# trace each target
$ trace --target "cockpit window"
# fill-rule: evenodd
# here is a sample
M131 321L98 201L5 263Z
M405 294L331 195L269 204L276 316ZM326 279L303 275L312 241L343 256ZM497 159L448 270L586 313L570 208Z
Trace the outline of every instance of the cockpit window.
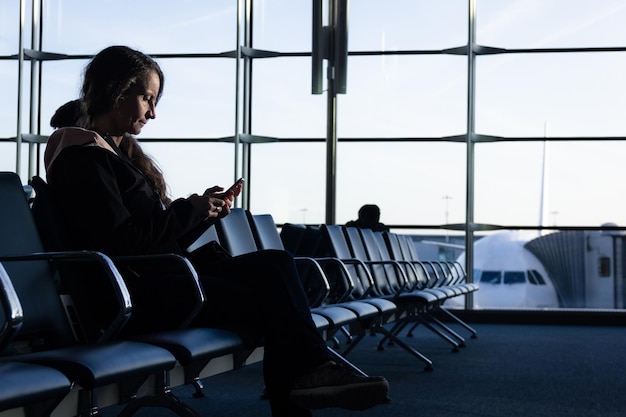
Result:
M529 274L533 276L539 285L546 285L546 282L542 275L536 270L531 270L530 269Z
M525 283L526 281L525 272L523 271L505 271L504 274L504 284L512 284Z
M484 283L493 284L500 284L501 282L501 271L482 271L481 275L480 276L480 282Z

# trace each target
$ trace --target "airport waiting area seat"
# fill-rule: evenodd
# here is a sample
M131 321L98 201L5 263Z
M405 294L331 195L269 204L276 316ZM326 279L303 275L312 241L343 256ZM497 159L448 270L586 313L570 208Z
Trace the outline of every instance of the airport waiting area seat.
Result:
M216 328L188 327L196 317L205 303L204 291L195 270L187 258L173 254L114 257L113 261L123 277L133 299L133 313L117 337L148 343L165 348L175 356L178 365L170 373L170 385L190 384L195 388L194 397L204 396L200 376L242 367L247 361L259 361L259 352L252 356L252 351L244 346L243 339L234 332ZM36 194L32 207L35 219L45 245L49 250L63 244L58 237L51 205L48 200L47 183L36 175L31 181ZM188 410L174 399L172 403L186 414L194 414L192 410ZM219 365L213 366L216 360L221 361ZM135 407L141 403L136 400Z
M395 304L383 301L378 303L360 300L353 296L357 288L362 289L361 283L355 281L343 262L334 258L316 258L296 256L296 260L304 260L316 265L316 274L322 274L329 287L323 300L316 300L312 305L338 306L354 312L359 318L360 327L351 330L357 331L356 340L352 339L353 334L347 333L350 339L349 348L342 351L345 356L352 349L365 334L365 329L373 333L388 320L395 313ZM246 212L250 224L259 249L284 249L281 236L271 214L254 214ZM311 272L307 270L301 272L302 277L307 275Z
M49 416L52 411L72 389L72 382L60 371L51 367L12 361L10 359L0 358L0 378L2 382L0 386L0 412L18 408L26 415L37 417ZM15 290L5 270L0 263L0 304L2 315L0 319L0 350L3 350L22 325L23 311Z
M358 313L365 305L370 313L365 319L361 314L360 327L355 327L346 347L340 352L344 356L348 355L366 335L381 334L387 339L391 339L423 362L427 371L432 370L432 361L397 337L388 330L386 326L398 320L402 314L394 302L381 296L377 291L367 266L359 260L353 258L345 252L339 256L316 256L311 258L318 262L328 280L338 285L341 288L335 291L338 295L327 304L353 310ZM252 214L247 212L248 217L259 246L263 248L281 248L279 241L281 237L272 216L268 214ZM325 240L318 235L322 232L333 233L334 227L323 226L308 234L315 242L315 247Z
M378 283L385 283L390 286L387 290L394 294L395 299L411 309L415 301L422 306L424 301L434 297L434 301L429 302L427 308L417 308L392 330L397 334L401 331L412 321L416 324L421 324L438 335L453 347L453 351L457 352L459 347L465 347L465 339L460 335L436 317L436 313L444 314L472 332L472 337L476 334L472 328L445 309L444 304L447 300L465 293L465 291L450 285L433 270L434 274L427 274L428 268L437 262L409 262L401 258L395 258L390 253L383 235L390 232L375 232L369 229L344 228L356 257L366 259L372 266L372 272Z
M407 335L412 337L412 331L417 325L421 324L439 336L452 346L454 352L465 346L465 339L437 316L444 315L446 320L459 324L469 331L472 337L476 337L476 331L445 309L444 303L452 297L461 296L477 289L475 285L469 285L463 282L464 276L459 270L458 265L435 262L410 261L399 255L399 239L405 235L337 225L322 225L318 227L310 227L309 238L314 244L308 243L309 247L314 246L317 251L316 256L328 256L342 259L356 283L362 283L363 288L367 288L367 282L372 282L372 289L362 292L355 286L355 296L366 300L370 298L377 299L381 298L393 302L397 308L396 317L390 321L389 334L380 341L378 348L382 349L385 342L397 344L427 364L431 361L416 349L408 345L398 337L407 326L414 324ZM397 251L392 253L392 245L395 241ZM290 229L295 228L291 225L285 225ZM312 237L313 232L319 236Z
M323 336L332 344L328 347L335 359L358 372L363 373L359 368L345 359L343 355L333 350L340 345L337 335L344 333L351 340L350 330L368 328L371 321L378 314L378 310L371 305L354 306L350 307L340 304L324 304L325 297L328 293L329 285L322 269L316 261L311 258L295 257L296 264L305 266L310 279L317 282L307 283L305 275L300 268L301 279L304 279L303 285L308 297L314 322L328 323L324 326ZM234 256L240 255L263 249L273 249L284 250L279 238L277 228L273 226L275 236L269 238L268 236L260 237L258 233L262 229L254 229L252 218L244 209L233 208L228 216L221 219L216 225L219 242ZM259 221L258 226L262 225Z
M98 391L112 384L120 392L120 396L129 399L134 397L143 383L150 378L165 381L164 375L175 366L175 358L165 349L144 343L112 339L130 315L132 304L122 278L105 255L93 252L66 252L44 253L19 177L13 173L0 173L0 193L3 203L0 208L0 261L10 279L22 307L23 315L21 325L5 343L2 360L52 367L61 372L79 388L75 415L91 415L99 409ZM80 343L76 341L75 317L70 305L62 303L63 298L59 293L53 266L53 262L82 262L91 263L103 269L103 276L108 280L102 284L110 289L108 321L97 322L98 328L91 334L99 334L98 339L88 343ZM90 334L89 323L82 322L87 331L83 334Z
M179 257L162 256L147 263L126 257L116 259L121 270L132 266L135 282L131 276L123 277L112 259L101 253L84 251L72 252L45 252L18 176L14 173L0 173L0 194L3 204L0 209L0 240L0 261L12 283L23 312L19 327L7 337L0 361L2 368L17 378L26 378L37 369L23 365L24 373L19 375L18 365L4 365L12 362L48 367L61 372L72 385L71 399L62 403L69 415L97 415L99 407L116 404L125 404L120 416L132 415L141 406L167 407L182 416L198 416L196 412L170 392L172 371L183 375L180 383L193 383L200 389L199 379L202 372L221 372L243 366L249 353L237 334L217 329L185 328L205 301L195 273L187 261ZM157 314L153 323L145 322L156 310L149 309L160 303L165 304L161 308L167 310L167 302L181 294L179 286L187 290L182 300L191 307L182 309L185 313L171 321L161 330L156 322L164 315ZM141 267L151 263L149 270L172 271L174 265L187 267L184 281L179 273L143 276ZM221 362L209 371L202 369L216 357ZM89 269L80 269L81 275L71 274L77 265L89 265ZM156 303L144 302L157 292ZM154 288L164 283L170 285L160 289Z

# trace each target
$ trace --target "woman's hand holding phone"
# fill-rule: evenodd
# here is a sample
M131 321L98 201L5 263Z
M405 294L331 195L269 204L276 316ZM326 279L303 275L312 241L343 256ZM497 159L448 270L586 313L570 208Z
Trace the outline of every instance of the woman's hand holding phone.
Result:
M243 187L244 179L245 178L239 178L235 183L224 192L219 194L218 196L223 199L231 201L240 194Z
M240 194L244 183L244 178L240 178L232 185L225 191L222 192L223 188L218 186L214 186L210 188L205 191L204 195L210 195L213 197L218 198L232 202L232 200Z

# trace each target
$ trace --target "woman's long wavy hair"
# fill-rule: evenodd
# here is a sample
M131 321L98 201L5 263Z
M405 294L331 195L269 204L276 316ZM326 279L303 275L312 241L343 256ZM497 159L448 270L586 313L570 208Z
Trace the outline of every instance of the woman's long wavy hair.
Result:
M89 128L93 127L93 122L96 118L113 110L138 86L145 87L151 73L156 73L160 81L160 88L156 98L157 103L162 95L164 83L164 75L158 64L151 58L143 53L125 46L111 46L98 53L87 66L84 75L81 97L85 115L85 125ZM144 152L139 143L132 135L126 134L120 144L120 148L151 183L164 204L168 206L171 202L168 196L166 183L162 172L150 157Z

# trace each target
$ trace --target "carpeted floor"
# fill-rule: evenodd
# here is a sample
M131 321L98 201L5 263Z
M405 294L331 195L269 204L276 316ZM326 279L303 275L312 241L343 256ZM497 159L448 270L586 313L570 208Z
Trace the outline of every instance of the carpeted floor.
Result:
M313 413L317 417L431 416L437 417L626 417L626 329L622 327L484 324L477 324L478 339L467 339L467 347L454 354L448 345L424 328L419 328L414 337L404 339L434 361L434 372L425 372L421 363L397 346L389 346L382 352L375 349L379 336L367 337L347 358L371 375L383 375L389 380L391 403L360 412L336 409L319 410ZM206 397L201 399L192 398L188 387L176 388L175 393L206 417L270 417L269 405L258 398L263 386L260 364L204 380ZM138 417L174 416L169 410L149 408L136 413ZM106 417L115 415L116 409L106 409L101 413Z

